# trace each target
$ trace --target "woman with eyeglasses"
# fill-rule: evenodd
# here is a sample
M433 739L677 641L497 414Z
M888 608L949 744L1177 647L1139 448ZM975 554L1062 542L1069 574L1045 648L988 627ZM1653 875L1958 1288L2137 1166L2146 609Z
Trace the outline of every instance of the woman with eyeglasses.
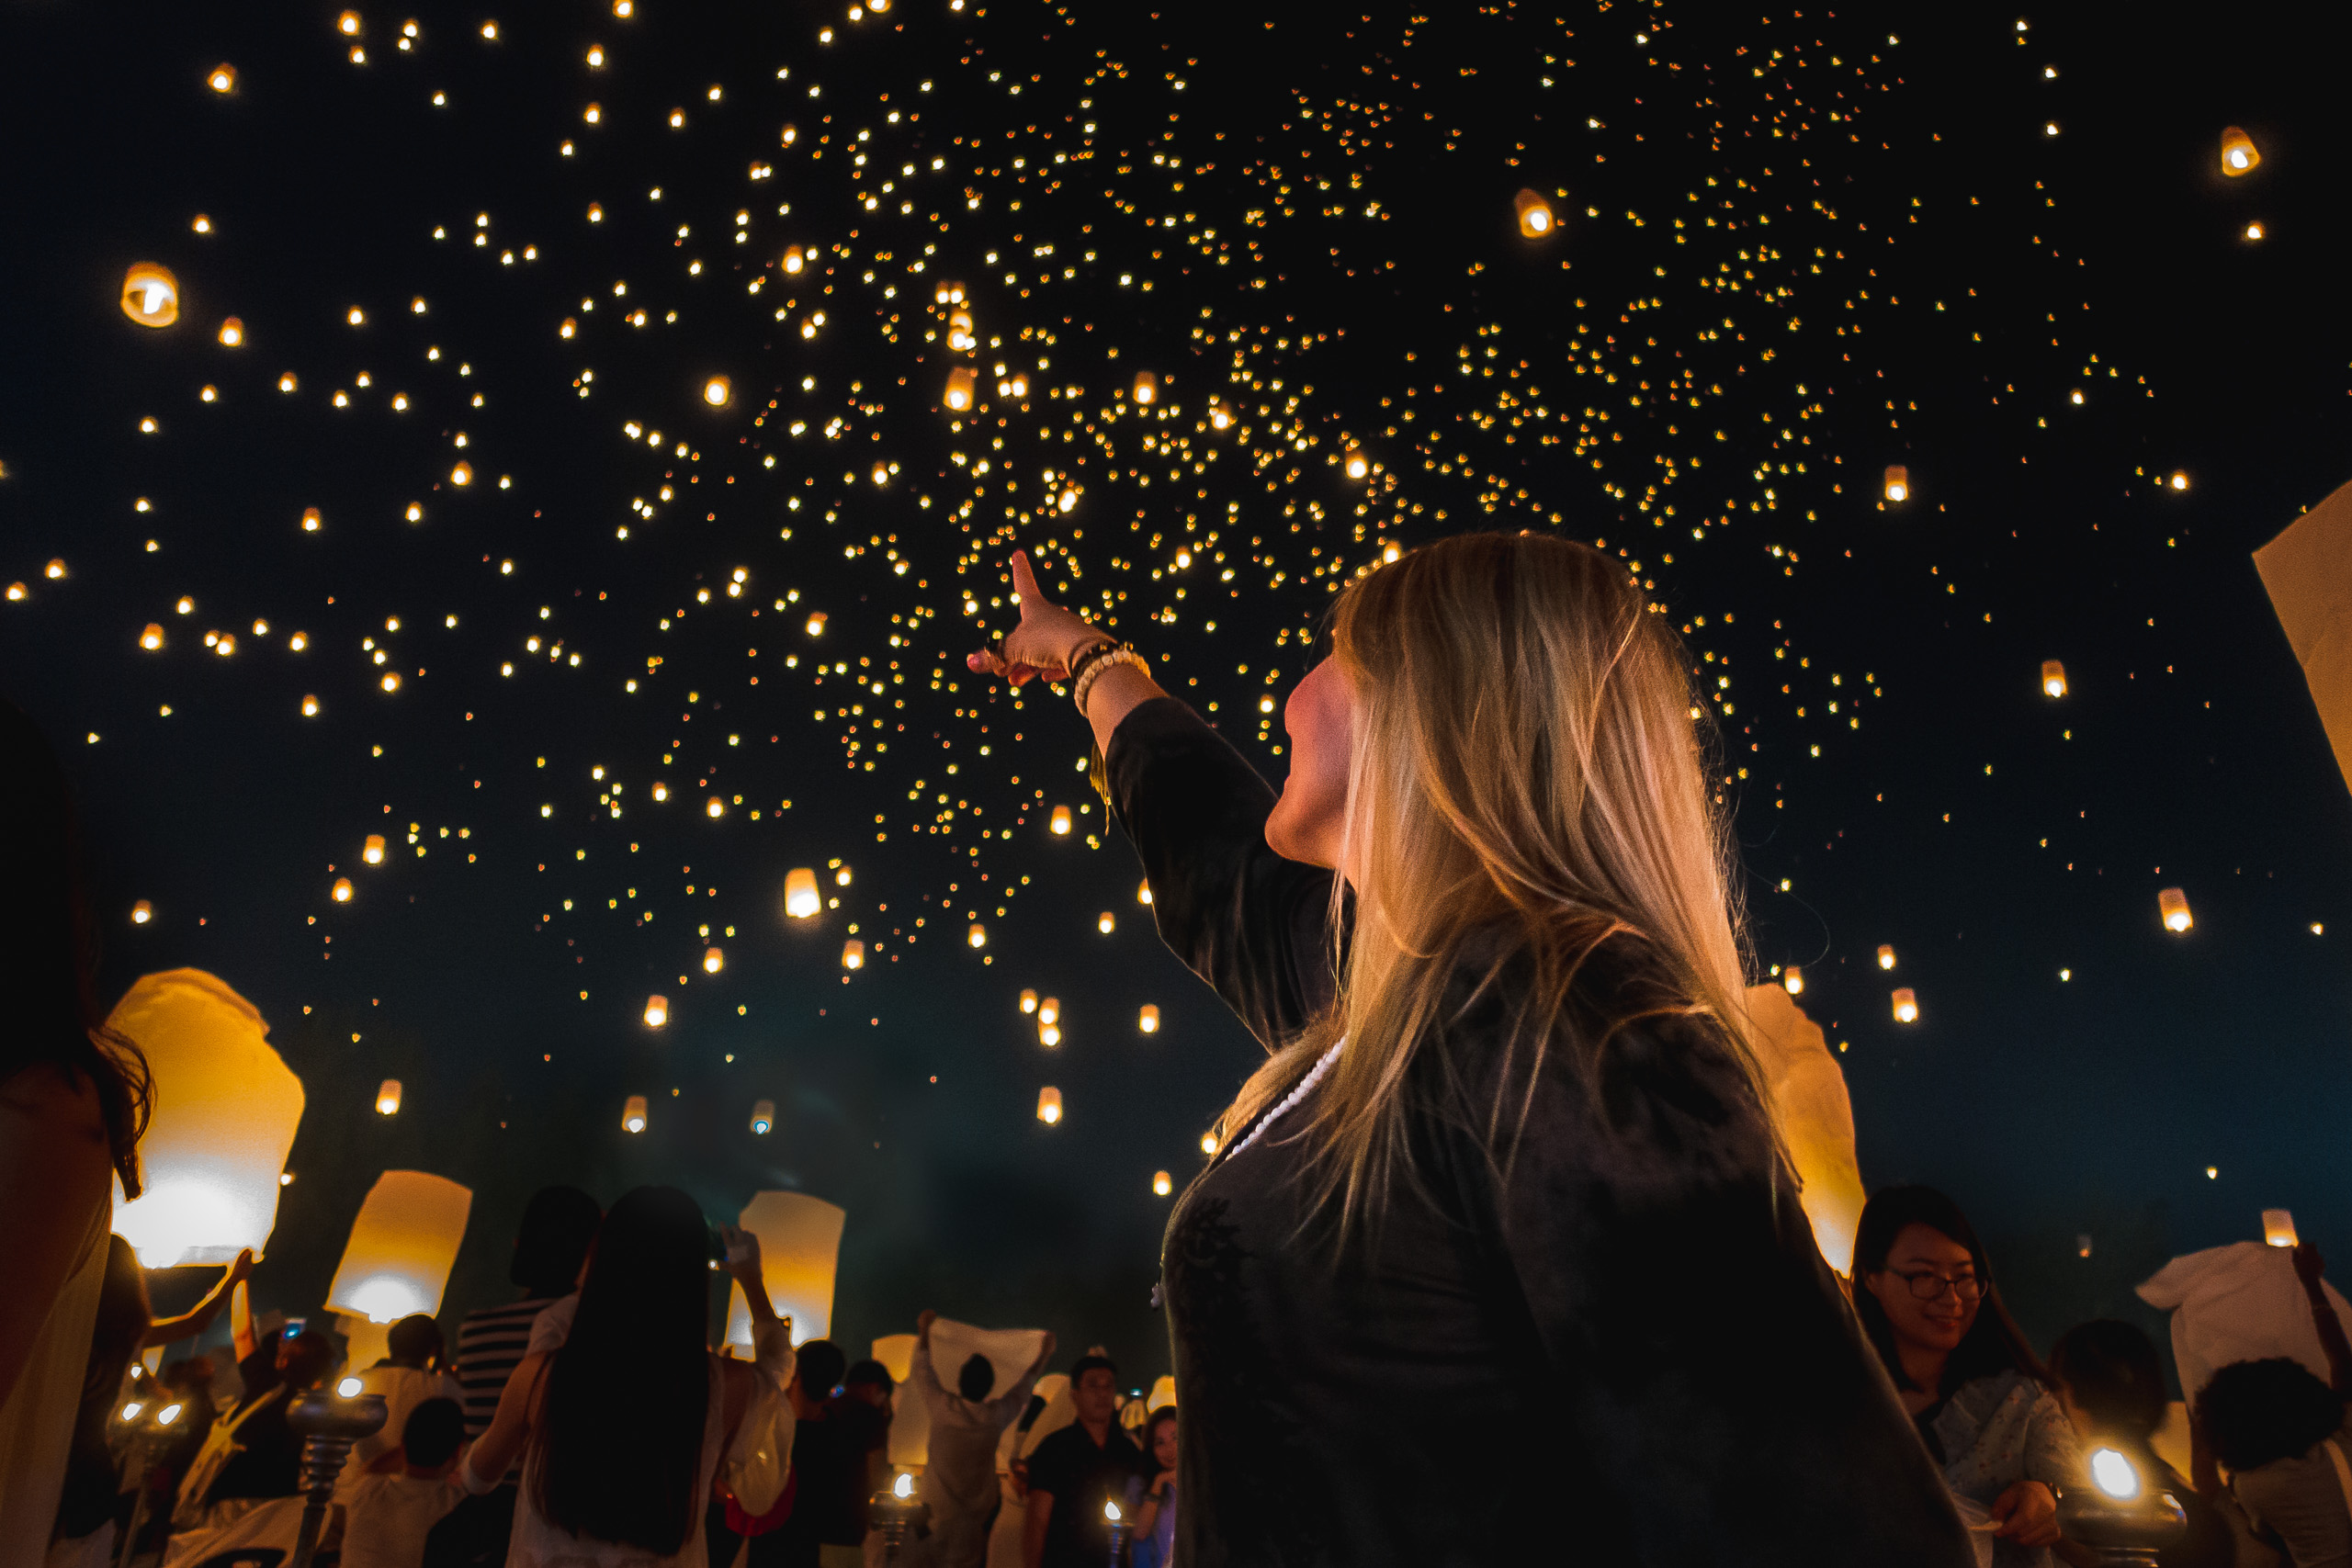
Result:
M2083 1464L2072 1428L2041 1362L2000 1300L1984 1249L1968 1220L1951 1199L1928 1187L1910 1186L1884 1190L1870 1200L1859 1223L1854 1260L1857 1312L1965 1518L1993 1537L1993 1568L2052 1568L2059 1536L2055 1492L2080 1480Z

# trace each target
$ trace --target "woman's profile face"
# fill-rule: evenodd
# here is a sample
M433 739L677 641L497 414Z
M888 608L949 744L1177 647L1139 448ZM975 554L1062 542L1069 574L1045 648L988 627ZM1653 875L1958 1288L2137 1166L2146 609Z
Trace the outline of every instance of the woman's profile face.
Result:
M1177 1420L1170 1418L1159 1422L1154 1428L1152 1456L1161 1470L1174 1470L1178 1461Z
M1925 1224L1912 1223L1896 1235L1883 1269L1865 1275L1863 1282L1881 1304L1896 1338L1922 1348L1948 1352L1957 1348L1975 1320L1981 1303L1973 1258L1966 1247Z
M1283 708L1284 728L1289 739L1289 772L1264 832L1269 846L1284 858L1333 870L1341 869L1348 782L1354 727L1354 696L1346 675L1329 657L1312 668L1292 691Z

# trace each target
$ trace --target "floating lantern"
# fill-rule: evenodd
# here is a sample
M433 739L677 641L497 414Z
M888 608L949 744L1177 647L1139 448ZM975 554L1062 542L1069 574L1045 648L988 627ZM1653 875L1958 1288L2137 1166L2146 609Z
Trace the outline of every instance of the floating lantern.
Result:
M380 1083L375 1100L375 1108L379 1114L388 1116L395 1115L401 1108L403 1086L399 1078L388 1077Z
M1019 1003L1021 1011L1025 1014L1033 1014L1037 1011L1039 1004L1038 994L1032 988L1025 988L1020 993Z
M817 915L823 905L813 869L804 867L789 869L786 881L785 893L786 914L791 919L807 919Z
M241 346L243 340L243 322L234 315L224 319L219 330L218 338L221 345L232 347Z
M2262 1222L2266 1244L2273 1247L2292 1248L2300 1243L2290 1211L2281 1209L2269 1209L2262 1211Z
M2042 662L2041 671L2042 687L2048 696L2054 699L2065 696L2068 689L2064 669L2062 660L2049 660Z
M1546 200L1534 190L1522 188L1513 199L1519 230L1523 237L1541 238L1554 231L1557 221Z
M1883 970L1890 970L1895 966L1896 959L1895 952L1890 944L1881 944L1876 951L1877 963Z
M369 864L379 864L383 861L385 852L385 838L381 835L368 835L363 851L363 860Z
M1057 1024L1059 1014L1059 1004L1057 998L1047 997L1042 999L1036 1010L1041 1024Z
M713 795L707 799L706 806L707 817L716 819L723 817L726 808L724 800L721 796Z
M1909 987L1897 987L1892 994L1893 1015L1898 1022L1908 1024L1917 1021L1919 1012L1914 990Z
M311 507L304 510L301 519L301 526L305 532L319 532L322 525L322 513L318 508Z
M655 995L649 998L644 1009L643 1019L648 1027L658 1030L664 1027L669 1020L669 1006L666 997Z
M1149 371L1137 372L1133 383L1132 393L1134 400L1140 405L1149 405L1156 401L1159 389L1159 379L1155 374Z
M1213 1156L1216 1154L1219 1145L1216 1133L1212 1130L1202 1134L1200 1145L1204 1155Z
M1162 1197L1169 1196L1172 1190L1172 1180L1170 1173L1163 1169L1155 1172L1152 1183L1152 1190L1155 1195Z
M889 476L889 469L885 462L877 460L871 470L871 480L877 488L886 485Z
M339 903L346 903L352 899L354 888L348 878L337 878L331 887L331 896L334 901Z
M2252 171L2261 161L2261 156L2251 138L2241 128L2231 126L2224 129L2221 141L2221 160L2222 172L2226 177L2240 177Z
M657 782L653 786L651 793L652 797L657 803L664 801L668 798L669 791L666 784Z
M967 311L959 310L951 313L949 318L947 343L950 349L956 352L970 352L978 346L973 319Z
M2176 933L2184 933L2192 928L2193 920L2185 891L2177 886L2160 889L2158 899L2163 924L2168 930Z
M841 961L843 969L855 970L862 968L865 959L865 943L857 938L845 941L842 951Z
M1098 918L1098 931L1102 934L1108 935L1114 932L1115 926L1114 915L1109 911L1103 911Z
M957 367L950 372L944 395L945 406L952 411L960 412L967 411L973 406L976 378L974 370L968 367Z
M1796 965L1785 966L1781 979L1782 986L1791 997L1800 996L1805 987L1801 968Z
M621 1124L624 1131L630 1134L639 1134L645 1130L648 1121L648 1101L644 1095L632 1095L626 1099Z
M840 1243L846 1215L840 1206L803 1193L769 1190L758 1192L739 1214L738 1224L759 1239L763 1285L777 1314L791 1320L791 1337L796 1344L829 1337ZM748 1348L753 1343L749 1308L739 1283L731 1289L726 1343Z
M987 937L984 924L975 921L969 927L967 932L967 942L969 946L976 950L986 946Z
M2189 479L2186 472L2177 470L2168 479L2169 488L2176 491L2186 491L2189 487Z
M1146 1033L1154 1033L1158 1032L1160 1022L1160 1013L1158 1005L1146 1003L1140 1008L1138 1021L1139 1031Z
M303 1087L266 1041L267 1025L252 1005L218 978L197 969L180 969L142 977L119 1002L107 1020L109 1029L140 1044L155 1086L151 1118L140 1148L145 1187L140 1198L115 1208L111 1228L132 1243L144 1268L228 1263L244 1247L261 1256L274 1228L283 1168L304 1106Z
M361 19L357 12L347 10L340 15L337 25L338 30L345 36L357 36L361 30Z
M377 1324L390 1324L414 1314L436 1314L469 1217L472 1192L467 1187L443 1177L415 1170L386 1170L379 1177L360 1209L325 1299L327 1307Z
M131 919L134 924L148 924L153 919L153 908L150 901L142 899L135 902L131 911Z
M224 62L216 66L207 76L207 85L218 94L225 95L233 91L237 83L237 73L232 65Z
M780 145L786 147L794 145L797 141L797 127L789 122L781 127L780 137Z
M1062 1033L1057 1023L1046 1021L1040 1024L1038 1032L1039 1041L1042 1046L1049 1049L1057 1046L1062 1037Z
M1214 429L1222 431L1229 427L1236 420L1230 406L1219 400L1211 404L1209 413L1209 423Z
M797 275L802 271L806 264L802 249L797 246L787 247L782 258L782 270L788 275ZM786 128L786 144L791 141L790 128Z
M2264 238L2266 231L2263 224L2259 220L2248 223L2244 231L2244 238L2249 242L2258 242Z
M1344 470L1349 479L1361 480L1368 475L1370 468L1368 457L1360 450L1350 450L1345 458Z
M703 398L707 404L715 407L727 405L731 394L730 381L726 377L713 377L706 382L703 391Z
M1886 501L1898 503L1907 500L1909 491L1906 467L1903 465L1890 465L1885 468L1883 478L1883 492Z
M1037 1119L1050 1125L1056 1124L1061 1120L1063 1112L1062 1096L1057 1088L1047 1086L1039 1090L1035 1114Z
M125 275L120 299L122 312L137 324L158 329L171 326L178 318L178 291L176 279L169 270L156 264L142 263L132 265Z
M706 973L714 975L721 972L724 966L724 954L721 947L712 946L707 949L703 961L703 966Z
M823 633L827 620L827 614L821 611L811 612L808 617L805 626L806 634L811 637L820 637Z
M763 1099L755 1101L752 1113L750 1130L756 1135L764 1135L772 1131L775 1123L775 1102L770 1100Z
M834 881L838 886L849 886L853 880L853 869L846 865L840 865L835 869Z
M1067 806L1057 806L1052 808L1049 820L1050 831L1058 836L1066 836L1072 830L1072 814Z
M160 624L151 623L144 627L140 641L140 646L150 652L159 650L164 647L164 630Z
M1153 898L1148 880L1139 884L1137 891L1137 902L1142 905L1148 906L1152 904Z
M461 462L454 467L450 474L450 481L454 486L463 487L471 483L472 471L469 464Z
M306 694L302 700L301 710L303 716L311 717L318 716L320 708L318 699L312 694Z

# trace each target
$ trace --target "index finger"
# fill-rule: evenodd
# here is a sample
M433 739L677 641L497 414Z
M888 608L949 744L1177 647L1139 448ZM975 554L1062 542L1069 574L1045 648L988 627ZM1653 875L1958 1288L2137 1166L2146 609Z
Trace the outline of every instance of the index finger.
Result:
M1014 588L1024 612L1034 605L1043 604L1046 602L1037 583L1024 551L1015 550L1010 558L1009 564Z

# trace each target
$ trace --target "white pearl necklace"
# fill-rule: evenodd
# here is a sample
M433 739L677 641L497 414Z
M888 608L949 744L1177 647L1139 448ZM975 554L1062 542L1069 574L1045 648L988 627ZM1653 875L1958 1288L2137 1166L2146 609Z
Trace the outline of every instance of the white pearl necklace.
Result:
M1346 1043L1343 1038L1325 1052L1289 1094L1265 1114L1241 1141L1231 1147L1226 1155L1228 1159L1241 1153L1256 1142L1287 1112L1306 1097L1326 1076L1340 1055Z

